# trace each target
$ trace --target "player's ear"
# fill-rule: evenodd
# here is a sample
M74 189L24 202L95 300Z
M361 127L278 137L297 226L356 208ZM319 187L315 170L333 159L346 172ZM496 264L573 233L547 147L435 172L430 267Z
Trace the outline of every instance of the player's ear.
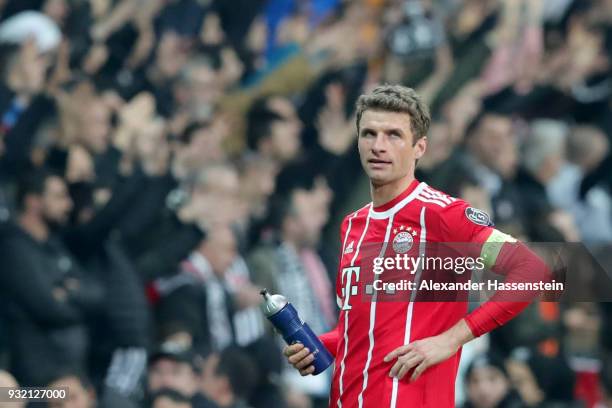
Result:
M427 147L428 139L427 141L427 136L423 136L416 141L414 145L415 155L415 159L417 160L421 158L422 158L426 151Z

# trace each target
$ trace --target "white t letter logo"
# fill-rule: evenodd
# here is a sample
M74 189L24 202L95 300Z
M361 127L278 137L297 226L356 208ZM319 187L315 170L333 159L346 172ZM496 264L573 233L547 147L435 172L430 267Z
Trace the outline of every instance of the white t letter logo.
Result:
M342 310L351 310L352 307L349 303L349 299L351 295L357 295L358 286L359 278L360 267L347 267L342 270L342 295L344 299ZM353 280L353 276L355 276L354 283Z

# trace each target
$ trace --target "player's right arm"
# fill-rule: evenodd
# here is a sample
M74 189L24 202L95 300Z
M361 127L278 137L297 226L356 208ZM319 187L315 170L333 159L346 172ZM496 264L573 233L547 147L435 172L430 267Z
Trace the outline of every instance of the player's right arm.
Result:
M330 353L335 357L337 353L338 344L340 337L339 333L338 326L336 326L330 331L319 336L319 338Z
M314 370L312 363L314 360L314 355L302 344L299 343L287 346L283 349L283 355L287 358L288 362L296 368L303 376L311 374ZM319 336L319 338L330 353L335 357L339 338L339 334L337 326L330 331Z
M314 360L314 356L311 352L301 344L294 344L283 348L283 354L289 363L295 367L303 376L311 374L315 371L312 363ZM335 357L337 352L337 348L340 338L337 325L330 331L319 336L319 338L328 351ZM348 215L342 222L340 230L341 248L339 264L339 270L341 267L345 241L344 238L347 231L348 221ZM342 275L338 272L336 286L336 298L340 299L338 289L341 286L338 281Z
M485 266L495 272L506 276L505 283L512 284L547 282L551 280L552 272L546 263L525 244L495 229L482 247L481 258L485 259ZM525 309L536 297L540 295L540 291L534 290L524 290L520 291L498 291L487 301L467 315L465 320L474 336L478 337L492 330L505 324Z
M486 213L471 207L462 200L457 200L445 208L443 212L434 214L433 230L437 230L442 243L476 244L467 246L467 252L475 256L472 252L479 251L485 265L493 271L506 276L506 283L534 282L546 279L549 275L549 270L543 261L525 245L493 228ZM493 297L449 329L438 335L414 341L406 345L401 346L387 355L384 360L388 362L396 361L390 371L390 375L401 379L412 369L411 381L416 380L426 369L447 359L458 351L467 342L504 324L521 312L538 293L527 290L519 293L502 293L498 291ZM475 217L480 213L482 217Z
M293 367L299 371L302 376L309 375L313 373L315 368L312 364L314 360L314 354L301 343L297 343L292 345L286 346L283 350L283 354L287 359L287 360Z

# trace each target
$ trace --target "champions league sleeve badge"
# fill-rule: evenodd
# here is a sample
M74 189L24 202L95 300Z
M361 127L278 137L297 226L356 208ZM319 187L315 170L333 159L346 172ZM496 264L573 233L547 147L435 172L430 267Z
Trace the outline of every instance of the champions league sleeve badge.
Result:
M479 225L486 226L492 226L494 225L489 215L485 212L481 210L477 209L473 207L467 207L465 210L465 214L468 219L472 222Z

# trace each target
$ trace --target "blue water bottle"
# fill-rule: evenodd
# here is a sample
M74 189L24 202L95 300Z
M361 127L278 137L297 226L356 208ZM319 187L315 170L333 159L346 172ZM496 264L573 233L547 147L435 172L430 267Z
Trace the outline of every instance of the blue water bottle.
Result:
M313 353L314 357L313 365L315 369L312 375L316 375L327 369L333 363L333 357L314 333L307 323L302 321L293 305L287 301L285 297L279 294L271 295L265 289L260 292L264 298L262 309L267 318L282 335L287 344L301 343Z

